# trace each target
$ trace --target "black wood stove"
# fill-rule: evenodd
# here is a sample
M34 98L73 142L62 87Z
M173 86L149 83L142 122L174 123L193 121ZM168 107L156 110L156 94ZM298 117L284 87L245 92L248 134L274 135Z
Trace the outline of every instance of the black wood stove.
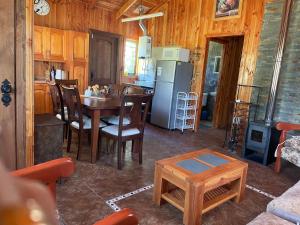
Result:
M275 151L279 143L280 133L274 126L269 126L262 122L250 122L247 129L246 138L243 151L243 157L263 164L263 165L267 165L275 161L275 156L274 158Z

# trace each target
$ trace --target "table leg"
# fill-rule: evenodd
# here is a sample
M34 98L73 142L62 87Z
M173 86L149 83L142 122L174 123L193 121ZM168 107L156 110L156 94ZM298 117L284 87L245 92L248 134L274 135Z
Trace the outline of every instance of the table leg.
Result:
M244 198L246 182L247 172L247 167L245 167L242 172L242 174L240 180L239 180L237 188L238 194L236 198L233 200L237 203L240 203L243 199Z
M202 184L196 183L188 183L187 188L185 195L186 195L185 199L183 224L186 225L200 225L201 223L202 217L202 213L204 198L204 188Z
M100 110L92 110L91 115L91 124L92 122L91 131L91 163L96 163L97 154L98 148L99 128L100 118Z
M163 180L162 175L162 167L158 164L156 164L155 167L154 188L153 196L153 200L157 205L161 205L162 201L162 197L161 199L162 194L166 191L167 187L167 182Z

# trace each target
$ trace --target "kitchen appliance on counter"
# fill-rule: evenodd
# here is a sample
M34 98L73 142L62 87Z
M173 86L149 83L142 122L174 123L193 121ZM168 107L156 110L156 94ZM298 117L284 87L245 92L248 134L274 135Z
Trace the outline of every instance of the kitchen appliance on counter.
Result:
M190 50L178 47L154 47L152 50L152 57L156 59L157 60L171 60L176 61L189 62Z
M157 61L156 83L155 87L155 91L152 104L151 119L151 123L158 126L169 129L175 129L174 124L175 115L174 114L176 106L176 97L178 92L189 92L191 84L193 73L193 65L189 63L185 62L173 61Z

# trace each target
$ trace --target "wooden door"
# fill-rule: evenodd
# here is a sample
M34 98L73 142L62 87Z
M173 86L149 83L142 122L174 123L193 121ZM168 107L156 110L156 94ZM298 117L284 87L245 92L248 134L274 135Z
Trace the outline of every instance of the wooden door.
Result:
M121 65L122 61L120 56L121 52L120 49L122 45L122 40L121 36L114 34L103 32L93 30L91 35L90 44L90 65L89 84L93 85L94 84L98 84L102 85L109 84L114 84L119 82L119 78L121 70Z
M73 61L80 62L86 62L88 61L89 53L89 34L87 33L76 32L72 32L72 41L73 47L70 49L72 49L72 53Z
M33 93L32 90L33 72L33 50L31 44L33 29L33 4L32 0L17 0L13 1L1 1L0 14L0 19L1 23L0 30L0 85L4 84L3 81L7 80L11 85L12 89L6 88L7 93L1 90L0 107L0 158L10 170L31 165L33 162L32 152L33 140L33 102L31 98ZM3 102L4 99L9 100L6 105Z
M235 100L241 61L244 40L244 36L238 36L236 37L230 37L222 38L225 40L224 45L224 51L222 57L222 64L217 92L216 101L214 110L213 115L213 126L216 128L226 128L232 119L233 107L234 107L233 102Z
M45 48L44 44L45 38L45 34L44 29L43 27L35 26L34 29L34 42L33 40L34 48L34 54L35 60L44 60L45 58L44 54Z
M49 60L54 61L58 61L62 62L65 61L66 57L66 49L65 51L66 45L66 40L65 31L51 28L49 28L47 34L48 41L47 46L47 56Z
M87 84L87 74L88 72L87 63L83 62L73 62L71 66L71 79L77 79L78 81L78 87L80 94L83 94L85 89L86 89L88 85Z
M44 83L35 83L34 88L34 110L35 114L39 114L52 113L52 101L48 84Z

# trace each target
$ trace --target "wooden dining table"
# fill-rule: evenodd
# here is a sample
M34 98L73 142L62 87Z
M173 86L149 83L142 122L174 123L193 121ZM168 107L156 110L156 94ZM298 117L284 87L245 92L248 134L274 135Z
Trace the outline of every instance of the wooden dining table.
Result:
M97 157L98 147L99 129L100 117L106 116L117 115L118 115L121 107L121 98L116 96L110 97L91 97L81 96L81 101L85 114L86 114L91 117L91 162L95 164Z

